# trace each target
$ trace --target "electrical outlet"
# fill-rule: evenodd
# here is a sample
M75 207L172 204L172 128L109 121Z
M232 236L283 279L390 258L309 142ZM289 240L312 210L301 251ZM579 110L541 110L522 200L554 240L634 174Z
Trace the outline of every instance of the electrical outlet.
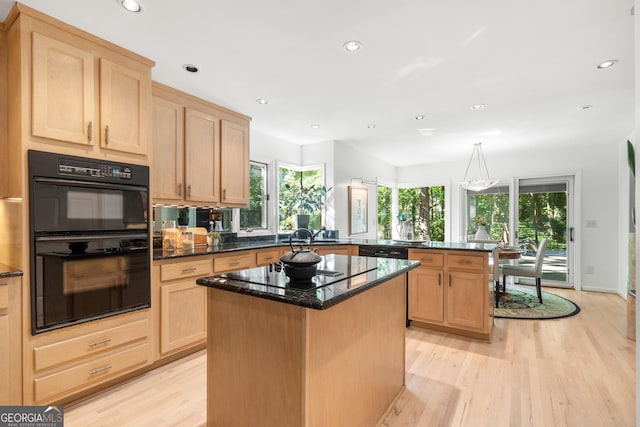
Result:
M597 220L593 219L589 220L586 220L586 228L597 228Z

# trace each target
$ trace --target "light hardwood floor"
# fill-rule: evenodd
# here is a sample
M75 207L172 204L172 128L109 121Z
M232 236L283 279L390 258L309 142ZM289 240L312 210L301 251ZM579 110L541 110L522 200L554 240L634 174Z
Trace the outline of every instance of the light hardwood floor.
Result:
M626 338L626 303L616 295L558 289L548 290L575 301L583 310L576 316L560 320L531 321L496 319L491 344L471 339L414 328L407 329L406 350L406 387L379 426L635 426L635 343ZM85 426L204 426L206 422L206 353L200 352L160 368L84 401L65 407L65 427Z

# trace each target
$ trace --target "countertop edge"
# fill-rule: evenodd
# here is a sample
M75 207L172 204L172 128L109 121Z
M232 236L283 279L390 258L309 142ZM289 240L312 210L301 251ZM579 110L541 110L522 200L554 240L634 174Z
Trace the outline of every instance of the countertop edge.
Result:
M315 242L313 246L340 246L347 245L370 246L400 247L409 249L454 250L477 252L491 252L495 244L483 244L483 247L460 247L461 243L432 242L432 245L421 243L392 243L395 241L364 239L343 239L332 242ZM196 256L213 255L247 250L264 249L279 247L289 247L289 242L271 242L252 241L240 243L240 246L226 246L223 244L218 248L210 247L198 247L192 251L185 252L180 250L169 253L165 253L160 249L154 249L153 256L154 261ZM238 243L230 243L233 245Z
M206 287L274 301L291 305L318 310L325 310L340 303L396 277L406 274L411 270L419 266L421 262L413 261L413 263L396 271L389 273L383 277L371 280L364 284L324 302L315 299L313 302L288 299L286 295L269 293L264 292L259 290L236 286L232 283L236 283L244 284L245 282L224 277L224 274L204 277L196 279L196 284ZM278 289L267 285L263 285L265 288Z

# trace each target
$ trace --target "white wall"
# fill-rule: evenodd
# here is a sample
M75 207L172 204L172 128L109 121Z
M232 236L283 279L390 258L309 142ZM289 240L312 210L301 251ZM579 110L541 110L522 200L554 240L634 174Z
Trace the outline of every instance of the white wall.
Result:
M285 162L296 165L300 165L302 160L302 154L301 146L297 144L270 136L254 130L252 130L250 140L250 160L269 164L275 161Z
M396 183L396 168L383 161L356 150L349 146L336 142L334 146L334 201L336 228L340 230L340 237L369 238L376 239L377 215L377 196L375 184L366 184L366 182L374 182ZM365 180L365 186L369 189L368 196L368 233L349 236L348 188L354 178Z

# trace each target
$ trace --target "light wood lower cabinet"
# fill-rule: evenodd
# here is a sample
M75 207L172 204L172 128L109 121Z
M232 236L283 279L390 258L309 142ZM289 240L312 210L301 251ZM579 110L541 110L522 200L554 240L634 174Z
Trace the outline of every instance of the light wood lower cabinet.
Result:
M421 261L421 266L409 272L408 315L415 325L489 340L492 326L492 317L490 317L490 305L488 253L464 251L409 249L409 259Z
M214 268L214 273L217 274L256 267L256 254L254 250L246 250L234 252L226 253L214 256L213 262Z
M256 266L262 266L277 263L280 261L280 257L287 251L284 247L275 247L277 248L259 249L255 251L256 257Z
M22 369L21 346L22 339L21 320L21 277L11 277L7 278L0 278L0 405L20 405L22 401Z
M209 255L202 257L162 261L155 261L154 266L154 281L157 285L156 293L159 298L159 309L156 314L158 323L157 334L159 346L157 353L159 359L204 344L207 336L206 321L206 288L196 284L195 280L199 277L207 276L212 274L212 259Z
M317 253L322 256L323 255L332 254L345 255L349 256L350 255L357 255L358 251L358 246L350 245L316 245L311 247L317 250Z
M40 334L31 338L31 350L30 359L33 369L28 369L29 364L24 365L28 373L26 380L27 387L24 394L24 404L45 405L69 401L80 394L90 391L102 384L150 364L152 358L151 337L151 323L149 319L149 308L112 317Z

